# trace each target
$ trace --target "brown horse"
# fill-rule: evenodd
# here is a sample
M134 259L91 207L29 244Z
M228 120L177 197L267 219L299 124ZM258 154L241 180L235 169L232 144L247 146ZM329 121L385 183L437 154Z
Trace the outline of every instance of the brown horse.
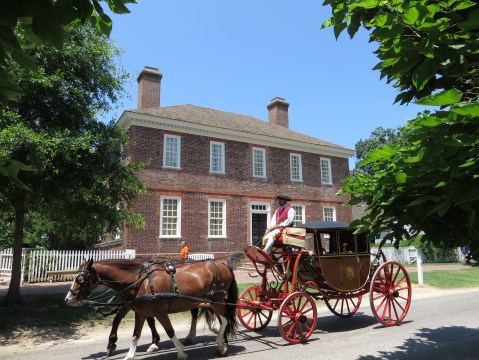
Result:
M208 309L215 313L220 321L220 326L216 340L218 345L217 349L219 355L225 355L227 351L227 335L233 335L237 326L235 305L238 298L238 291L235 277L231 268L224 264L209 260L185 265L176 269L172 262L156 262L150 266L145 266L141 261L109 260L96 262L92 260L83 263L65 299L68 305L77 306L83 304L95 286L102 284L133 300L128 305L135 313L135 325L131 347L125 359L134 359L136 347L146 318L151 317L156 317L162 325L178 351L178 359L186 359L187 355L184 351L184 346L176 337L168 315L170 313L181 312L198 308Z

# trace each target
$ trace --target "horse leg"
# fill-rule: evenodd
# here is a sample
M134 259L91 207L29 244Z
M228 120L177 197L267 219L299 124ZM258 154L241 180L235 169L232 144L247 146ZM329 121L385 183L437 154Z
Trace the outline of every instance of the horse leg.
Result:
M192 317L190 329L188 334L184 341L184 345L189 345L193 344L193 339L196 335L196 331L198 314L199 310L198 308L195 308L191 310L191 315Z
M184 352L184 345L180 342L176 336L170 320L167 314L166 313L158 316L157 317L158 321L160 322L164 329L167 334L174 344L176 349L178 353L177 358L178 360L187 359L188 355Z
M112 354L116 349L116 343L118 338L117 336L117 332L119 325L121 321L128 312L130 309L127 307L122 307L115 316L113 321L112 324L112 328L109 337L109 341L107 347L107 353L106 351L107 356L111 356Z
M225 332L228 322L227 318L221 315L218 315L218 316L220 320L220 328L218 332L218 334L216 338L217 344L217 355L222 356L226 355L228 348L228 344L227 339L225 335Z
M159 349L159 345L160 337L157 331L155 324L155 319L151 317L149 317L146 319L151 331L152 335L152 342L148 349L147 350L148 353L158 351Z
M132 341L129 351L124 360L133 360L135 357L136 348L138 343L139 338L140 338L143 326L146 319L146 317L138 315L139 314L135 312L135 325L133 334Z

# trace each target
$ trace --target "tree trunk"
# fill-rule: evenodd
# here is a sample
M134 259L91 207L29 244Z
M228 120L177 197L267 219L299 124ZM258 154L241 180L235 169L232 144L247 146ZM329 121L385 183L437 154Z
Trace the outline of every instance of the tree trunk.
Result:
M3 304L10 307L14 305L23 303L20 293L20 288L22 272L22 254L24 230L25 208L25 197L22 189L18 189L15 204L15 226L13 250L12 269L12 274L7 295L3 302Z

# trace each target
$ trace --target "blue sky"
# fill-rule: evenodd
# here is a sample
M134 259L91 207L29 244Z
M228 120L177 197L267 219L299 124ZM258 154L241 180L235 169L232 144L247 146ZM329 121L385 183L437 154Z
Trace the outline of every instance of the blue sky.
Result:
M175 1L153 0L139 0L139 4L129 5L131 14L113 16L112 40L125 51L121 63L127 71L135 75L127 88L130 98L124 101L122 109L136 109L137 93L136 77L144 66L157 67L163 74L161 93L161 106L191 104L248 115L267 120L267 104L275 97L284 97L289 103L289 128L325 140L352 148L358 140L367 138L377 126L389 127L401 126L423 109L413 104L406 106L392 105L397 92L391 85L379 80L380 74L372 69L378 61L373 53L376 45L368 43L368 35L363 31L351 40L345 32L336 40L331 29L320 29L321 24L330 17L331 8L321 6L322 1L314 0L250 0L236 1L214 0L179 0ZM109 115L117 118L121 112ZM352 159L349 166L355 166Z

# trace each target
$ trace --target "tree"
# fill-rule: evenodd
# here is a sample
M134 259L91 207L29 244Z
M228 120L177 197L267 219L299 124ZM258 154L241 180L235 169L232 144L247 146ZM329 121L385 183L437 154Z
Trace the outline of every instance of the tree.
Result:
M57 49L61 49L65 38L64 26L72 23L79 24L93 24L97 31L109 36L112 26L111 18L104 12L99 0L47 0L43 1L35 0L2 0L0 6L0 104L6 104L8 100L13 100L21 94L21 88L17 86L8 69L8 63L14 62L30 70L35 70L35 61L25 49L26 42L33 42L37 44L46 43L53 44ZM32 169L16 159L0 157L0 173L18 186L27 189L29 188L18 179L19 170L27 171ZM121 14L130 12L125 4L138 2L135 0L104 0L112 13Z
M328 0L324 3L332 6L333 15L323 26L333 26L337 38L345 28L352 38L361 26L370 32L370 41L379 44L375 53L380 60L375 69L380 71L381 77L398 89L396 100L402 104L412 102L433 107L407 123L401 131L405 139L401 144L387 145L370 153L360 166L370 165L373 170L371 174L357 174L346 181L342 192L352 194L350 204L365 202L368 206L368 212L365 217L358 221L359 231L369 230L373 236L383 229L389 229L397 245L402 236L410 236L404 229L408 224L412 235L424 232L424 239L442 247L468 245L477 258L479 254L479 217L477 213L479 206L479 121L478 87L479 75L479 46L477 41L479 33L479 3L467 0L394 0L390 1L374 0Z
M127 137L122 129L115 127L113 123L105 124L97 120L98 114L109 110L123 93L123 85L128 75L116 65L120 51L106 38L87 26L66 28L66 37L63 49L59 50L49 45L26 44L26 48L35 60L38 70L32 71L10 62L9 73L23 93L18 99L0 108L0 156L16 159L31 166L33 171L19 173L19 179L31 188L31 192L13 184L4 177L0 177L0 192L2 211L7 211L14 223L14 258L12 277L5 302L9 305L19 302L21 250L23 245L25 215L36 215L43 221L48 237L63 239L80 247L93 243L107 231L113 231L126 222L139 223L139 216L128 211L128 207L143 188L141 183L134 175L135 165L122 162L122 153Z
M373 131L368 139L361 139L355 144L356 158L356 162L354 171L360 171L369 173L373 172L370 165L366 165L362 167L359 165L372 151L382 147L387 144L391 144L398 143L402 139L399 127L398 129L378 127Z

